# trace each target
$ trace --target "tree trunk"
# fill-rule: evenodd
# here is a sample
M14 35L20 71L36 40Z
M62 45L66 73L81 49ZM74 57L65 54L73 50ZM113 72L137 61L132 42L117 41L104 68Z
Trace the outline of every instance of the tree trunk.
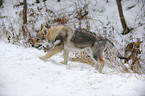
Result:
M40 1L38 0L36 0L36 3L40 3Z
M27 22L27 0L23 0L24 7L23 8L23 24L26 24Z
M43 2L47 1L48 0L43 0Z
M23 8L23 22L22 29L24 38L28 37L27 36L27 25L26 27L27 21L27 0L23 0L24 7Z
M2 7L3 1L4 0L0 0L0 7Z
M121 0L116 0L118 8L120 18L123 29L123 31L122 35L125 35L129 33L130 31L131 33L132 27L130 30L128 27L125 20L123 13L122 7Z

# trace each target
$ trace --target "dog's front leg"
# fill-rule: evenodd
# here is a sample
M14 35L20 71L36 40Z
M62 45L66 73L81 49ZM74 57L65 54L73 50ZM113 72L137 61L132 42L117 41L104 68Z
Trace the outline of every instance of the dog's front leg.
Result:
M60 44L59 46L57 46L47 52L46 55L45 55L41 57L40 58L40 59L45 60L46 60L52 56L60 52L64 49Z
M99 70L98 70L101 74L104 66L104 64L105 63L103 59L103 58L99 58L101 59L98 59L99 63ZM95 70L97 67L97 65L95 65Z
M64 49L64 54L63 52L64 60L64 61L60 63L64 64L67 64L68 63L69 55L69 49Z

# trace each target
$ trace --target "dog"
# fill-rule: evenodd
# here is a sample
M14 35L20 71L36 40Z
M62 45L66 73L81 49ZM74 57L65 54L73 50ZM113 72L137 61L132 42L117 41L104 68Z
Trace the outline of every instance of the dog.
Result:
M141 69L140 61L139 63L138 53L139 54L141 54L140 47L140 45L143 41L138 40L137 42L132 42L128 44L125 48L125 57L129 59L127 59L125 60L125 64L127 62L128 64L128 61L132 59L131 70L134 70L134 65L137 61L137 63Z
M97 69L97 61L99 61L99 67L98 71L101 73L104 66L105 62L103 58L103 53L106 47L113 51L114 55L121 59L126 59L126 58L122 56L112 42L106 38L101 37L103 36L98 35L93 32L88 31L80 28L71 28L67 26L59 26L49 29L48 29L44 26L41 25L41 29L38 33L35 40L34 45L36 47L43 43L47 42L51 42L54 46L52 49L47 52L44 56L40 57L40 59L45 60L58 53L62 51L63 51L64 61L61 63L66 64L68 63L69 56L69 52L75 50L85 50L96 63L95 66L96 71Z

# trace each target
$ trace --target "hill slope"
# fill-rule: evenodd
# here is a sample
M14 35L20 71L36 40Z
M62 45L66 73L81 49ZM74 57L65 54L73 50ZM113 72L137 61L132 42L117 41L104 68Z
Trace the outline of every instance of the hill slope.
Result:
M145 86L145 76L143 75L139 75L131 73L130 74L118 73L106 72L106 69L103 70L105 74L101 74L96 71L92 66L86 64L73 62L68 62L67 66L60 63L59 62L63 60L62 56L62 52L52 57L46 61L42 61L37 57L44 55L43 51L32 48L27 48L7 43L1 40L0 43L1 48L0 49L0 96L144 96Z

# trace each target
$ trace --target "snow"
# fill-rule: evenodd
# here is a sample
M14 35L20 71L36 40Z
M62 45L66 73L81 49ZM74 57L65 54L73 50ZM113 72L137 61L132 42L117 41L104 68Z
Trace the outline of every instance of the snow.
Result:
M22 46L10 44L2 40L0 40L0 92L0 96L145 96L145 75L140 75L133 73L120 73L105 71L107 70L106 68L103 70L104 74L98 73L91 65L75 62L73 62L69 61L67 66L60 63L63 59L62 52L57 54L45 61L39 59L39 57L45 54L42 50L40 50L33 48L27 48Z
M145 96L145 74L140 75L133 73L124 73L118 72L115 68L113 69L109 68L106 64L103 70L103 74L98 73L93 66L87 64L69 61L67 66L60 63L63 59L62 52L57 54L45 61L38 59L45 54L42 49L40 50L33 48L24 47L25 42L21 36L19 37L20 39L19 43L13 41L13 32L15 36L21 33L22 18L20 14L23 9L23 6L15 7L13 6L24 0L4 0L4 8L0 8L0 16L6 16L6 18L0 19L0 82L0 96ZM76 7L83 6L86 2L90 2L88 7L90 20L89 20L91 29L89 29L93 32L100 33L101 35L106 36L112 41L118 49L123 49L130 42L135 41L139 38L144 41L141 47L142 52L140 61L142 66L145 68L145 49L145 37L144 30L145 26L137 27L140 23L144 24L144 19L142 15L144 14L141 9L143 4L141 3L144 1L134 0L122 0L122 5L125 18L129 27L137 28L133 32L128 34L124 36L121 35L123 29L122 28L116 3L114 0L109 0L108 4L105 0L77 0L62 0L58 4L57 0L48 0L44 3L40 0L40 4L35 4L36 0L27 0L28 8L28 22L33 21L28 24L28 28L31 34L35 36L36 34L35 30L40 30L40 24L45 25L47 21L54 19L49 13L45 12L46 8L47 8L55 12L56 15L66 15L70 20L67 25L71 27L78 26L78 20L72 16L74 15L68 16L76 11ZM15 43L15 45L8 43L7 37L11 36L12 40L10 40L11 43ZM137 5L133 8L127 11L127 8L135 4ZM35 18L29 16L31 12L35 13ZM86 28L85 20L84 20L81 27ZM41 12L38 11L37 8L42 8ZM107 31L107 34L103 33L104 30ZM75 3L79 3L81 4L76 6ZM57 25L55 24L51 24L52 27ZM122 54L123 54L123 50L119 50ZM106 29L102 28L106 26ZM6 32L8 36L5 36ZM39 14L38 17L36 14Z

